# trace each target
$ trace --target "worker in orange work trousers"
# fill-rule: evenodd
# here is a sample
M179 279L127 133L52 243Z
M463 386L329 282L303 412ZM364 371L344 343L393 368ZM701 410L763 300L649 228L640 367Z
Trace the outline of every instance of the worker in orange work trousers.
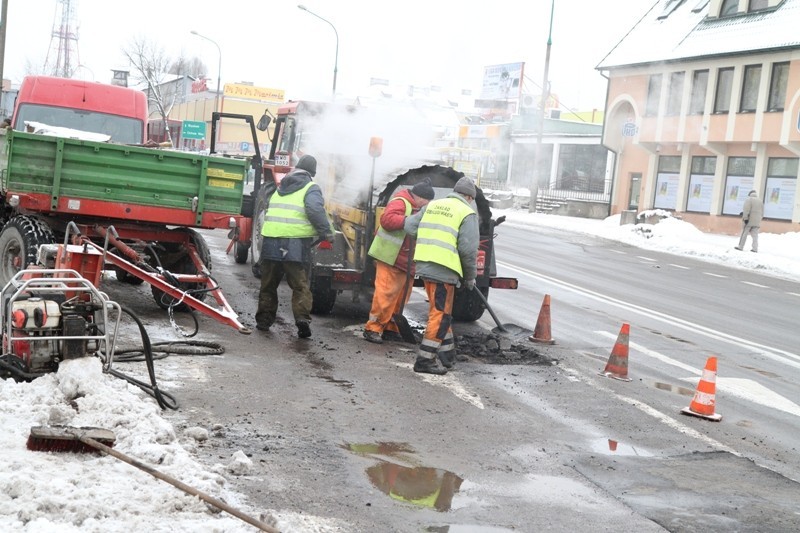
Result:
M478 216L473 205L478 190L470 178L462 177L447 197L430 202L423 214L409 217L405 226L407 233L417 236L414 258L417 275L423 280L429 301L429 317L414 366L414 372L444 375L457 359L452 328L452 312L455 287L462 285L469 290L474 290L477 273L477 261L480 238ZM445 367L438 366L437 356Z
M380 344L385 340L403 340L396 325L391 318L400 312L401 308L409 298L414 277L413 256L415 239L407 234L403 229L406 218L416 213L435 197L430 180L426 178L409 189L405 188L396 192L387 204L379 220L379 226L368 252L375 260L376 269L374 294L368 321L363 336L367 341Z

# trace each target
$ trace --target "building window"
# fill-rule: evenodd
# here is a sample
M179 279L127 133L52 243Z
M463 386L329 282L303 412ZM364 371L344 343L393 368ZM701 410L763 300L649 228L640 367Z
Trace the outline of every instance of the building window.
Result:
M768 163L764 201L764 217L791 221L793 208L795 201L795 192L797 187L798 169L798 158L769 158Z
M763 10L769 8L769 0L749 0L748 12Z
M738 215L742 210L743 204L749 193L754 187L755 166L756 158L752 157L730 157L728 163L722 214L731 215Z
M772 69L772 73L769 92L768 111L784 111L789 71L789 62L774 63Z
M705 106L709 71L707 70L700 70L693 73L693 77L691 99L689 111L689 114L703 114Z
M668 115L679 115L682 101L685 72L675 72L670 75L668 98L666 113Z
M660 98L662 77L661 73L656 75L651 75L649 79L645 114L648 116L656 116L658 113Z
M674 210L677 206L677 195L680 170L681 156L661 156L658 160L658 169L656 179L655 189L654 208Z
M720 11L720 17L735 15L738 11L739 0L723 0Z
M605 174L608 157L608 150L601 145L587 144L562 144L559 149L556 188L560 189L583 192L600 193L605 192Z
M705 213L710 213L715 170L717 158L714 156L696 156L692 158L687 199L686 211Z
M717 85L714 108L714 113L727 113L730 109L731 92L734 70L732 67L719 69L718 74Z
M747 65L744 69L744 74L740 108L740 112L755 112L758 98L758 93L762 69L761 65Z

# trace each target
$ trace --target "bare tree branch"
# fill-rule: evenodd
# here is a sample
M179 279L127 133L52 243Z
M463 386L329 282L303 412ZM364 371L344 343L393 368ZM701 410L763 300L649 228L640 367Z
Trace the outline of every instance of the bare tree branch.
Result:
M142 36L138 36L132 39L128 45L122 48L122 52L133 67L133 74L132 78L136 81L146 84L147 88L148 104L155 108L161 119L169 142L174 146L168 122L169 116L177 98L176 85L165 83L170 67L173 62L160 45Z

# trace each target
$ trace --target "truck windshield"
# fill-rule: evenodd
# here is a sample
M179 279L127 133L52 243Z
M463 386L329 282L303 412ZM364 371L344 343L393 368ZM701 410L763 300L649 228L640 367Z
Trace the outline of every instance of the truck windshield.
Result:
M49 125L102 134L110 135L113 142L128 144L138 144L143 142L143 123L137 119L91 111L34 104L20 104L15 119L15 130L25 131L25 121L39 122Z

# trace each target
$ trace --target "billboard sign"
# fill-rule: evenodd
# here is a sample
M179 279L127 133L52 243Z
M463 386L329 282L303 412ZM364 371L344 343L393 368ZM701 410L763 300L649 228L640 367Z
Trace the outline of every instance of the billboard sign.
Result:
M480 98L483 99L505 100L518 98L520 93L520 89L522 82L524 66L524 62L512 63L493 65L484 67L484 73Z

